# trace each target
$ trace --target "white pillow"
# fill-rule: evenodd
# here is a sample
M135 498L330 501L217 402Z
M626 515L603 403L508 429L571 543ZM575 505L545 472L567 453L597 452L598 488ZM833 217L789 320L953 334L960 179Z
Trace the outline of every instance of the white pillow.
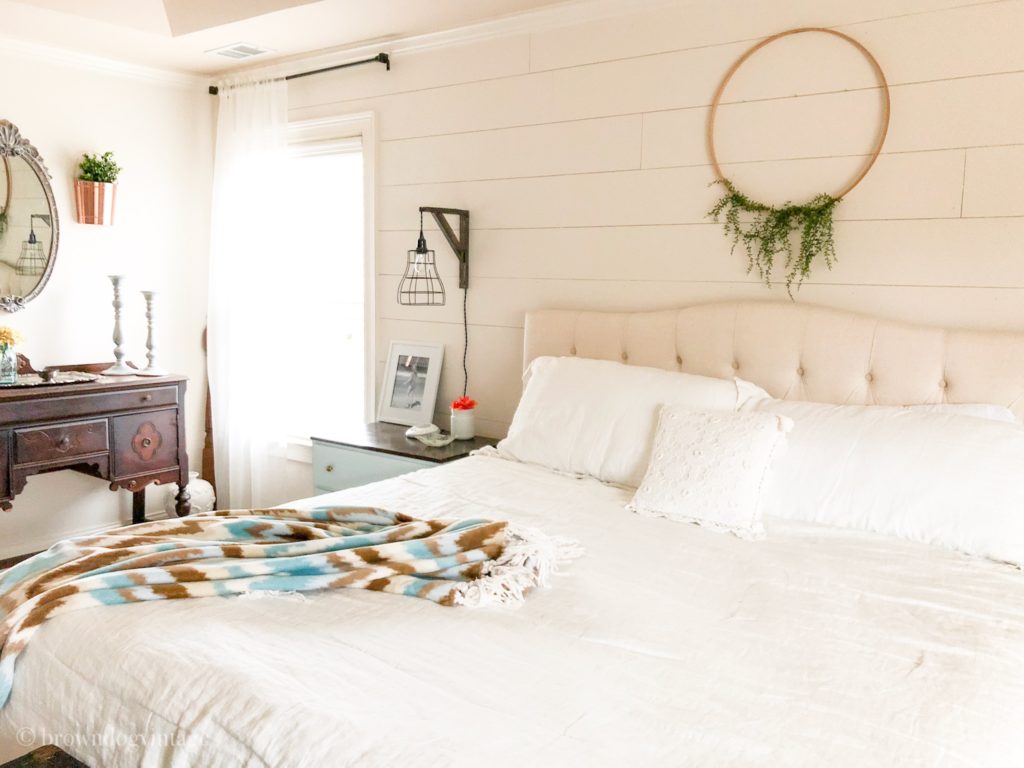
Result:
M790 417L795 422L784 457L779 461L765 494L764 514L880 532L1024 565L1024 482L1020 479L1024 461L1024 426L986 419L898 407L838 405L768 400L755 403L753 411Z
M932 404L905 405L899 407L922 412L955 414L1011 423L1019 423L1018 419L1008 407L998 405L979 403L936 403ZM741 379L737 379L737 384L746 394L745 401L741 406L748 409L755 403L761 400L772 400L771 395L761 387L751 382Z
M942 413L980 418L1009 423L1018 423L1016 416L1007 407L991 404L961 404L944 403L940 404L927 404L904 406L913 411L927 413Z
M506 438L496 448L506 458L537 464L559 471L592 476L606 482L637 487L647 466L660 408L663 404L684 404L700 410L736 410L742 399L737 382L606 361L573 357L539 357L529 366L525 389Z
M762 488L774 456L792 425L789 418L758 412L697 411L681 406L667 406L662 409L650 463L642 482L627 508L634 512L704 525L719 530L730 531L744 538L760 538L763 534L761 507Z

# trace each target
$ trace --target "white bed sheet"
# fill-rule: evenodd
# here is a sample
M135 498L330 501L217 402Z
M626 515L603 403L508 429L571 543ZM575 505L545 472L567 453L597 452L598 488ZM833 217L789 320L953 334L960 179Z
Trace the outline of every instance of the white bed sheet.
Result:
M302 503L370 503L426 517L503 516L582 541L588 553L520 609L452 609L400 596L354 591L319 594L305 600L216 598L100 608L57 617L42 628L21 658L11 701L0 713L0 758L26 751L16 741L31 729L95 766L753 766L1019 766L1024 751L1024 574L1010 567L880 536L769 520L767 540L749 541L662 519L640 517L623 510L629 492L485 455Z

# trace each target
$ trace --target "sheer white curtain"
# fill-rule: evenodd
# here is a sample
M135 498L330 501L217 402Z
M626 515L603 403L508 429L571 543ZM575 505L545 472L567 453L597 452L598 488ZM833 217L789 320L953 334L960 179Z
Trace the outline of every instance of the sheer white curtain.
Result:
M286 302L274 285L282 270L288 270L288 248L304 247L287 239L287 225L277 213L279 201L290 192L280 183L287 156L287 86L283 80L242 80L221 84L213 186L208 321L208 359L219 504L220 508L255 508L286 502L286 432L280 416L288 406L288 382L302 375L300 370L289 370L288 333L308 333L308 329L288 329Z

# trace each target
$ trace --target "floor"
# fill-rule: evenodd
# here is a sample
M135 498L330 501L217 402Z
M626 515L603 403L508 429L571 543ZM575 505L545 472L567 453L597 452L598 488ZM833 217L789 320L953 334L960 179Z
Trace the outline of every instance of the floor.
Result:
M22 555L15 557L0 560L0 570L3 570L12 566L38 553L30 553L28 554Z

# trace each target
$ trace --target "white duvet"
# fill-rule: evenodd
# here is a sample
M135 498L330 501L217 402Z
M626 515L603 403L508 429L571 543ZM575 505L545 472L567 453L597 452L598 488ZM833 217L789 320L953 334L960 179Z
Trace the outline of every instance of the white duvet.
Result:
M519 609L449 609L424 601L373 592L341 591L296 599L205 599L108 607L58 617L44 625L20 660L13 696L0 715L0 759L54 740L93 766L780 766L1018 766L1024 764L1024 574L1007 566L875 535L767 520L768 539L753 542L623 510L630 492L491 457L477 456L447 466L301 503L370 503L426 517L503 516L580 540L588 552Z

